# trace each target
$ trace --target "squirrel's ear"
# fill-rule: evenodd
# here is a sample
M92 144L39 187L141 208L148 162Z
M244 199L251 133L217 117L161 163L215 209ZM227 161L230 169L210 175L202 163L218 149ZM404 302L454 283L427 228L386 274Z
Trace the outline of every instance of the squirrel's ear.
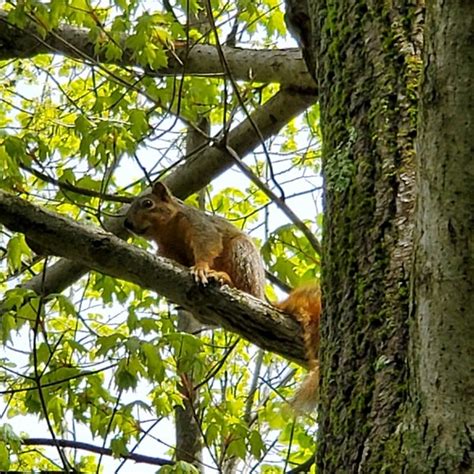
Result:
M156 197L162 201L168 201L172 199L172 196L169 190L165 184L161 182L155 182L152 188L152 192Z

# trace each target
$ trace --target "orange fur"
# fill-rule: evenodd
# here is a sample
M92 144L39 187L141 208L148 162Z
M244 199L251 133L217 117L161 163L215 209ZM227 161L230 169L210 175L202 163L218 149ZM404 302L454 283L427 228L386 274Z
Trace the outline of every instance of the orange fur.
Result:
M292 291L287 299L277 304L278 308L294 317L302 325L304 343L307 356L309 373L291 403L297 412L308 412L314 409L318 399L319 385L319 362L318 358L319 344L319 330L321 311L321 297L320 288L317 283L312 282L299 287Z

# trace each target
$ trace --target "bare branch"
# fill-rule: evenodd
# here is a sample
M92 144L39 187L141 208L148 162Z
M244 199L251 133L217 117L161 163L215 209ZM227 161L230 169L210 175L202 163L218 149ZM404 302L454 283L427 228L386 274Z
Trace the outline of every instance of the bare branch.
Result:
M12 230L23 233L48 253L70 259L98 271L136 284L155 291L188 310L200 321L205 324L217 324L239 335L262 348L279 354L302 365L306 364L304 347L299 324L288 315L277 310L270 305L237 290L228 288L219 288L213 285L204 288L196 285L188 269L168 260L151 254L137 247L130 245L111 234L80 224L60 215L34 205L20 198L0 191L0 222Z
M320 255L321 253L321 244L317 238L306 225L291 209L284 200L279 197L262 181L253 172L240 158L236 152L229 146L225 144L225 149L237 164L240 170L263 192L275 203L278 207L305 236L315 251Z
M117 195L111 195L93 190L77 186L69 182L56 179L40 171L20 162L20 167L43 181L53 184L59 187L63 192L68 191L86 196L95 197L105 200L114 202L118 202L126 204L130 204L134 198Z
M104 455L111 456L115 456L111 449L97 446L89 443L63 439L56 439L56 440L45 438L26 438L22 440L22 445L35 446L59 446L63 448L79 449ZM138 463L144 463L152 465L172 465L175 463L167 459L132 453L126 455L122 455L119 457L132 460Z

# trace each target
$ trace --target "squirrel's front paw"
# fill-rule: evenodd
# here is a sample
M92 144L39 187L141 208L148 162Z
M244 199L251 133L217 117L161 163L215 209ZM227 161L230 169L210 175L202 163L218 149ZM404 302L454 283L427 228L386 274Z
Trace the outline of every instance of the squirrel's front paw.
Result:
M205 286L207 285L209 281L208 278L210 271L208 264L204 263L198 263L190 268L192 274L196 283L199 283Z

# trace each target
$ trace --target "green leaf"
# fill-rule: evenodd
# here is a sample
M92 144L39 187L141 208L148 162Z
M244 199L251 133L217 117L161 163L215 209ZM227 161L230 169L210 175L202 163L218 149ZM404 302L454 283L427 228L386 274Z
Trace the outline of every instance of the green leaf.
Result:
M38 394L38 390L29 390L25 395L24 403L28 413L41 413L42 411L42 405ZM46 398L46 394L42 394Z
M130 112L129 118L131 123L131 129L132 133L136 138L140 138L147 132L149 127L146 113L143 110L135 109Z
M16 315L19 320L23 322L28 321L32 322L39 318L43 321L44 315L44 306L42 303L40 306L41 299L38 297L32 297L27 299L23 305L19 308Z
M240 458L241 459L245 459L246 454L247 450L245 441L243 438L239 437L240 438L236 438L232 439L227 448L227 449L226 453L230 456L236 456Z
M15 328L16 330L16 323L15 319L12 315L8 313L4 313L1 318L1 341L4 343L8 341L11 341L11 333Z
M81 373L79 368L75 367L61 367L52 371L43 376L44 382L47 383L58 382L57 387L61 386L61 384L64 386L68 384L70 380L74 378Z
M125 360L121 360L116 370L115 375L115 380L117 387L125 390L132 389L136 389L138 382L137 371Z
M92 123L85 116L81 115L79 115L76 120L75 123L75 127L77 131L81 135L85 136L89 134L92 128Z
M9 267L11 271L17 271L21 269L22 265L22 255L31 255L31 252L25 241L24 234L16 234L8 241L7 248L7 260Z
M10 465L9 451L8 450L5 442L4 441L0 441L0 470L5 471L9 471Z
M107 354L111 349L116 349L119 342L123 341L125 337L121 334L116 334L118 333L100 337L97 340L97 345L101 346L97 351L96 355L99 356Z
M88 349L83 345L76 341L72 339L68 339L66 342L71 348L79 352L80 353L84 354L88 352Z
M64 411L66 407L66 403L65 399L59 396L52 396L47 404L47 408L48 412L52 417L57 425L60 425L64 418Z
M141 350L145 358L145 365L147 369L148 374L154 381L159 382L163 381L165 374L165 368L158 348L153 343L146 342L141 345Z
M134 308L130 307L128 309L127 326L131 332L132 331L135 330L138 326L139 321Z
M51 355L51 351L46 343L42 343L37 347L36 354L36 359L39 364L44 363L46 363L49 359Z
M145 334L148 334L152 332L157 332L159 331L159 327L158 323L155 319L151 318L142 318L139 323L140 326Z
M187 358L194 357L201 350L202 346L202 341L194 335L185 333L178 333L174 334L169 334L167 337L169 341L172 345L176 352L183 358Z
M206 439L209 443L213 443L217 440L221 430L220 426L214 423L210 423L206 430Z
M73 303L65 296L60 294L56 296L61 312L64 314L68 316L76 316L77 314L76 310Z
M100 191L102 185L101 181L93 179L91 176L84 176L76 181L76 184L80 187L93 190L96 191Z
M4 297L2 303L2 307L5 309L16 309L22 306L25 300L29 297L35 295L32 291L21 288L15 288L5 292Z
M116 458L129 454L129 449L128 451L126 440L122 437L118 437L116 436L111 440L110 447L113 453Z
M157 472L161 474L199 474L200 471L194 466L184 461L179 461L171 466L169 465L161 467Z
M254 430L252 430L249 435L249 439L250 449L251 453L255 458L260 459L265 450L265 446L262 439L261 435L258 431Z
M123 52L122 48L121 48L113 42L112 41L107 43L105 51L105 56L107 60L107 61L112 62L119 60L122 58Z
M8 443L14 452L17 452L21 447L21 439L14 431L11 425L6 423L0 426L0 440Z
M123 10L127 10L128 8L128 1L126 0L114 0L114 3Z
M16 159L20 159L21 162L26 155L26 150L25 143L19 138L15 136L10 136L5 138L4 143L5 148L10 157Z

